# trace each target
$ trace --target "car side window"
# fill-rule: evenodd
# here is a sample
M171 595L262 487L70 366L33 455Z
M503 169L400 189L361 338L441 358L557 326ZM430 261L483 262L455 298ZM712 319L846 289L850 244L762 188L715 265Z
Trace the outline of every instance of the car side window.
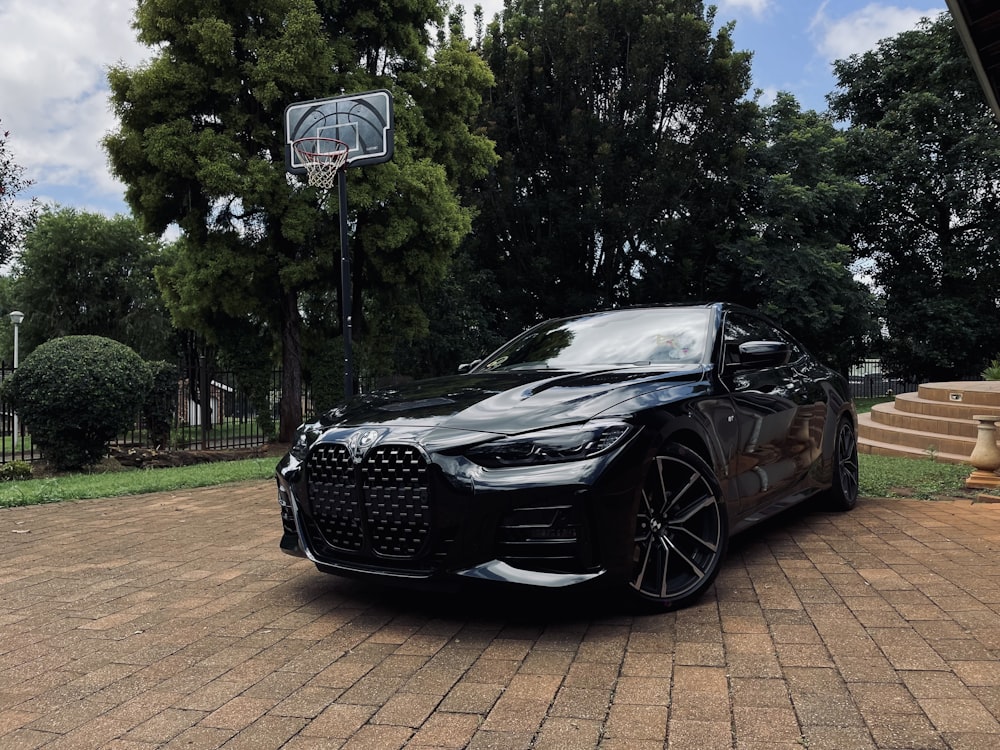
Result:
M731 311L726 317L724 325L723 352L723 364L739 361L738 345L750 341L781 341L789 345L790 351L789 361L794 362L803 356L803 351L796 341L783 331L779 329L760 318Z

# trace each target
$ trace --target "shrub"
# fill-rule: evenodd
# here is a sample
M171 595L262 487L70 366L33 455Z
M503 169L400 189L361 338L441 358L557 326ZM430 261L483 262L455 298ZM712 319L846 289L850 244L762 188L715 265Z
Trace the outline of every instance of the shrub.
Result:
M993 359L987 368L982 371L981 376L984 380L1000 380L1000 359Z
M158 449L170 448L170 435L176 410L178 393L178 367L165 361L153 361L148 363L151 379L151 387L143 404L142 411L147 428L151 447Z
M57 470L76 469L95 464L106 455L110 441L133 423L150 389L150 371L145 362L130 348L116 341L98 336L69 336L48 341L34 350L12 376L2 385L2 395L20 415L31 434L33 442Z
M30 464L24 461L15 460L0 465L0 481L16 481L29 479L33 476Z

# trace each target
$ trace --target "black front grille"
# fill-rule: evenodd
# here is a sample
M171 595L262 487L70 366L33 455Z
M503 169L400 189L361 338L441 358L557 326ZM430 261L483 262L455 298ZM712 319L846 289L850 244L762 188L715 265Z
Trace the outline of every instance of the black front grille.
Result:
M424 553L430 542L432 524L428 469L423 456L412 446L388 445L376 447L359 463L354 463L346 446L339 444L321 444L314 447L307 463L309 510L315 527L327 545L337 551L410 561Z
M386 446L375 449L361 466L362 487L373 549L378 554L390 557L413 558L426 544L430 529L429 495L426 463L416 450L406 446Z
M364 545L363 512L357 487L356 473L347 446L332 444L319 445L311 454L308 462L309 485L309 498L312 518L326 543L338 550L354 552L361 551Z

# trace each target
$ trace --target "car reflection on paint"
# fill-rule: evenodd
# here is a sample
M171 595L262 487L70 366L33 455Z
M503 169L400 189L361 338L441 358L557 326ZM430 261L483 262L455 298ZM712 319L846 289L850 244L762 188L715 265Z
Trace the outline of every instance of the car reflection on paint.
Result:
M690 604L705 592L718 572L730 536L793 504L816 497L832 508L847 510L856 504L858 488L856 416L845 378L821 364L775 323L749 310L717 302L709 305L614 310L549 321L530 329L461 374L362 395L302 426L277 472L283 551L311 559L320 571L411 584L482 579L538 587L564 587L602 581L653 608L674 609Z

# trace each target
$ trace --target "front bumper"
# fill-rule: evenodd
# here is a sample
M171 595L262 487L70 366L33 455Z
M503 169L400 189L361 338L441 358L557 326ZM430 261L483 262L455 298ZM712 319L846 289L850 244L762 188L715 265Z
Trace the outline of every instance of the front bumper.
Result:
M582 584L629 567L636 492L630 482L608 480L613 456L535 467L488 470L461 457L424 453L418 446L408 445L406 458L421 465L410 474L366 468L365 463L327 462L339 466L333 474L316 469L315 452L308 465L288 456L279 467L277 479L284 534L279 545L284 552L311 560L323 572L409 584L469 580L485 580L552 589Z

